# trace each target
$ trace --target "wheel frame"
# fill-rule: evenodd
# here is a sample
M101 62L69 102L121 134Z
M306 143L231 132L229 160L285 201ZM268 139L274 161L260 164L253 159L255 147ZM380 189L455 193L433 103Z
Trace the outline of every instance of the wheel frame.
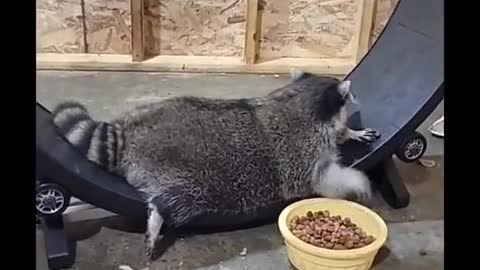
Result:
M37 185L35 199L35 206L36 212L39 217L44 217L61 215L68 207L70 202L71 195L61 186L57 184L53 183L41 183Z
M409 163L414 162L420 159L424 154L427 148L427 140L424 135L418 132L414 132L409 138L404 141L396 151L396 155L401 161ZM410 155L411 154L407 154L412 151L411 147L417 147L412 150L417 152ZM417 148L420 146L422 148Z

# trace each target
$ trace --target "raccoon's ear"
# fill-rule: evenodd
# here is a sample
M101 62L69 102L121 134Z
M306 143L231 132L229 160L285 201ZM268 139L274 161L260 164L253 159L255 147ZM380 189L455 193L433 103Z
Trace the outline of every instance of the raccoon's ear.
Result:
M346 80L339 83L337 88L342 97L343 98L347 97L350 92L350 88L351 82L350 80Z
M291 68L290 71L291 77L293 81L295 81L302 77L305 73L304 71L297 68Z
M340 82L338 86L338 90L343 99L347 100L353 103L358 104L358 102L353 95L350 90L351 82L350 80L346 80L341 82Z

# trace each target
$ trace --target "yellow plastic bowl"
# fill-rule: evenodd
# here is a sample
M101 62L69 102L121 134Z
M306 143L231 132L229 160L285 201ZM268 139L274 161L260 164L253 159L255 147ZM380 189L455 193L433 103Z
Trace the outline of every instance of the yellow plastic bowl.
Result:
M371 268L374 259L378 251L384 244L387 238L388 232L387 226L379 215L365 207L353 202L343 200L320 198L316 198L299 201L290 205L283 210L279 217L278 224L280 231L285 241L288 257L291 263L297 268L301 270L366 270ZM343 218L348 217L368 234L374 236L376 240L370 244L364 247L350 250L334 250L317 247L309 244L301 240L291 233L288 228L288 224L294 216L304 216L309 211L321 211L328 210L331 215L341 215Z

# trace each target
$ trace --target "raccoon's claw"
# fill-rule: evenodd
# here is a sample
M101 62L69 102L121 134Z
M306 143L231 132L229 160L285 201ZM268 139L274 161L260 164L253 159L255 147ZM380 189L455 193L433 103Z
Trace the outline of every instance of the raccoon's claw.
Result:
M149 231L147 231L144 236L144 244L147 245L151 243L149 243L150 241L150 234L147 232Z
M145 243L145 254L146 258L150 261L152 261L156 258L155 255L155 244L148 240Z
M153 248L149 247L146 247L146 249L145 253L146 257L148 260L152 260L153 258Z
M372 196L371 192L365 192L360 194L359 194L358 198L361 203L366 203L370 201L372 197Z
M355 202L356 202L365 206L368 206L371 202L373 197L371 192L370 191L366 191L364 192L356 192L352 194L352 193L347 196L347 200L349 200Z
M368 128L363 130L362 130L360 135L358 136L358 140L365 143L369 143L373 142L377 140L381 137L381 134L377 131L374 129Z

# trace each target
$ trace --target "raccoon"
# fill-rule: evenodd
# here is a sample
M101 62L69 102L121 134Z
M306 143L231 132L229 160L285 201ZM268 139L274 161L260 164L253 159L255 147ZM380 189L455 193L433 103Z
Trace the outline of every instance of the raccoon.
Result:
M245 214L281 201L312 196L343 198L352 193L366 200L372 195L368 178L360 171L342 166L338 161L339 157L337 144L349 140L371 142L379 138L379 133L372 129L352 130L347 127L346 102L355 101L350 91L350 82L303 72L297 72L290 83L262 97L242 99L215 99L187 96L170 98L159 102L140 106L111 122L102 122L93 120L83 105L75 102L66 102L57 106L53 113L53 121L59 132L88 159L121 176L143 194L148 206L148 215L146 237L146 253L150 258L163 223L174 227L184 225L198 216L217 214Z

